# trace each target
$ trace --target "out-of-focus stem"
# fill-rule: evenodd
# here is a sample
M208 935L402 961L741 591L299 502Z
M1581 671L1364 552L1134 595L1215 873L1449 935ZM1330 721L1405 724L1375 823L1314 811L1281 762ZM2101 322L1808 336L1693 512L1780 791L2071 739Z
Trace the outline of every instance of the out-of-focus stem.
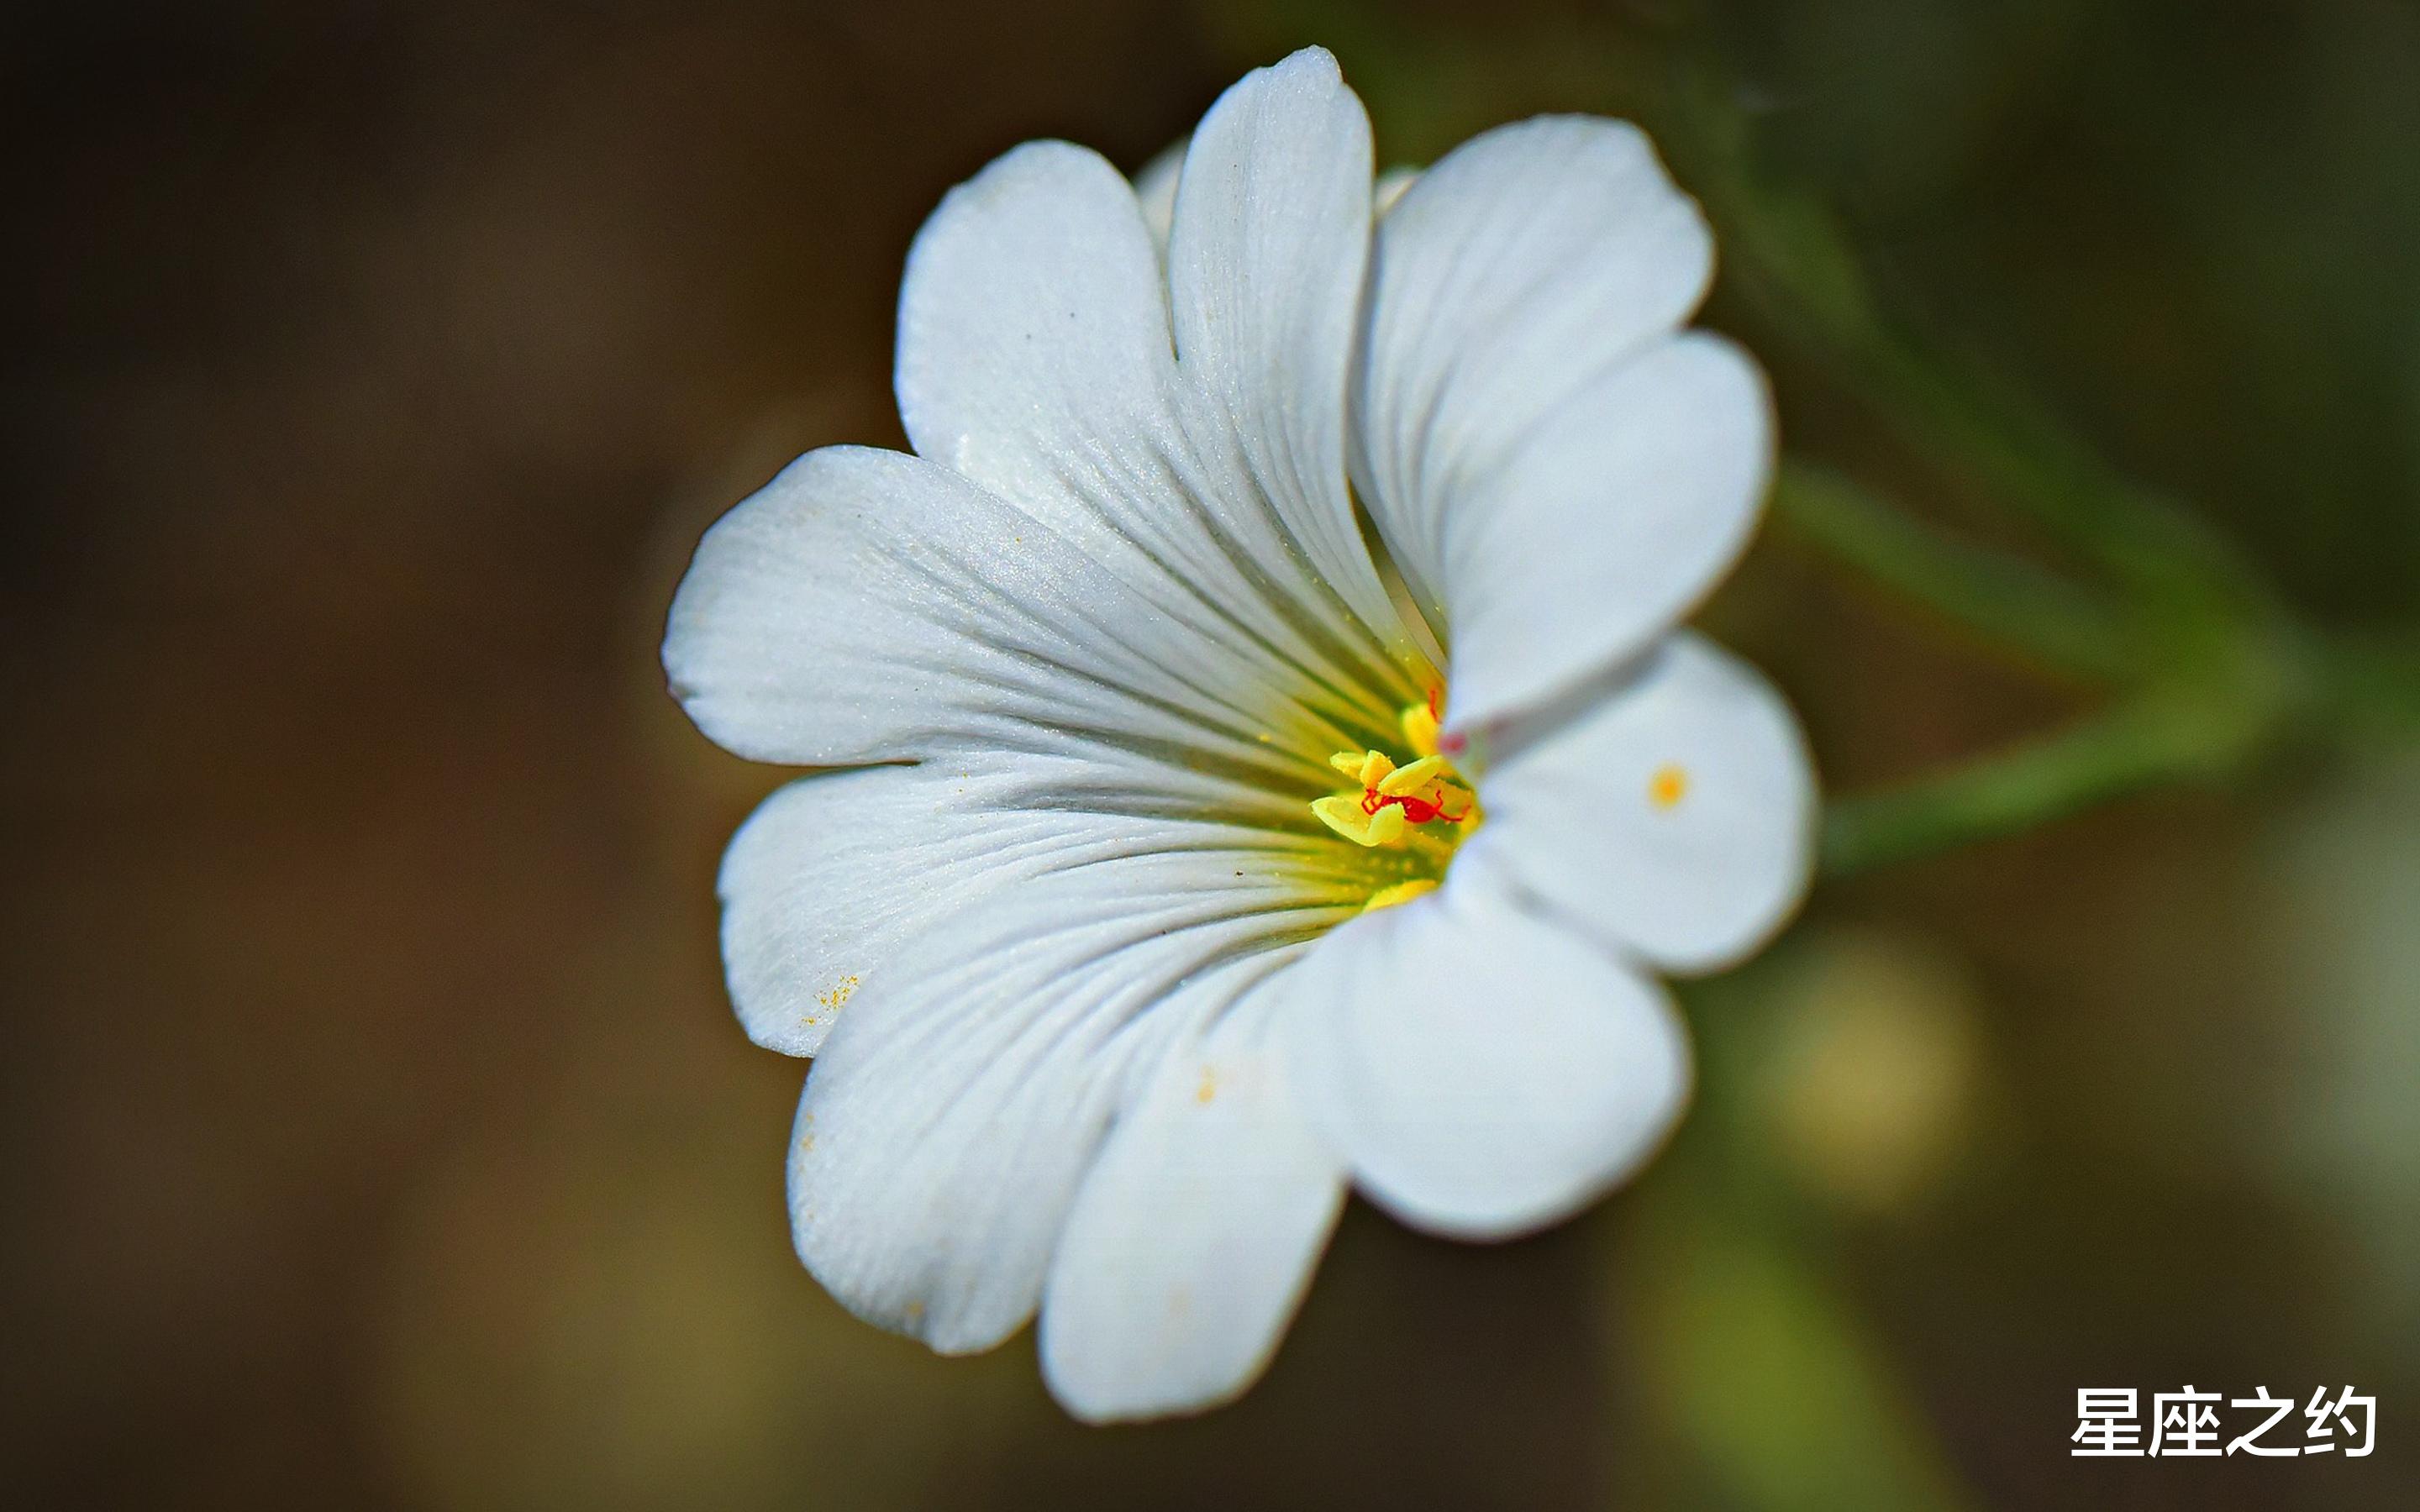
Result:
M2231 769L2257 746L2264 725L2231 712L2149 697L2114 707L2059 733L2016 746L1896 789L1838 800L1827 811L1820 862L1824 875L1837 878L2035 828L2118 796L2168 782L2212 779Z
M2171 608L2266 598L2265 589L2227 545L2187 510L2116 474L2059 427L1979 378L1920 351L1911 340L1885 327L1852 332L1841 369L1877 411L1934 465L1977 483L1988 497L2016 510L2064 548L2141 598Z
M1844 476L1807 463L1790 461L1782 466L1775 494L1775 511L1788 530L1896 594L1963 627L1981 640L2049 670L2103 684L2126 680L2137 665L2126 618L2114 604L2027 562L1955 540Z
M2232 776L2289 739L2420 734L2420 645L2359 644L2297 624L2251 563L2192 510L2122 475L2037 407L1916 337L1876 300L1856 251L1829 208L1813 195L1771 182L1757 163L1754 116L1716 70L1699 61L1668 79L1683 175L1717 225L1729 285L1761 314L1764 328L1870 408L1914 455L2033 530L2086 580L1950 537L1847 479L1798 462L1783 468L1776 513L1806 540L1900 596L2032 663L2112 688L2111 705L2073 727L1892 791L1837 802L1824 833L1823 870L1838 876L2034 827L2142 787Z
M2335 637L2306 647L2325 705L2338 715L2348 734L2407 739L2420 734L2420 638L2387 642Z
M1966 366L1930 350L1883 310L1872 295L1858 255L1829 208L1811 195L1771 183L1757 167L1751 119L1713 75L1684 70L1675 81L1672 100L1686 128L1682 148L1691 154L1691 181L1718 224L1729 283L1761 309L1772 332L1801 348L1865 403L1928 462L1978 486L1990 499L2027 519L2061 548L2143 599L2179 608L2265 596L2260 581L2227 544L2189 511L2118 474L2054 421Z

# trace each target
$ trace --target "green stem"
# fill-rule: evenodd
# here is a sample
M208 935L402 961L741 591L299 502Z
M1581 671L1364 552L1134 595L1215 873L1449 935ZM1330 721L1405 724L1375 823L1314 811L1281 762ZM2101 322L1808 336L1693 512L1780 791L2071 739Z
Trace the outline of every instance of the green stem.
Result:
M1835 877L2029 828L2146 786L2231 776L2289 737L2420 734L2420 644L2358 644L2294 623L2259 574L2194 511L2121 475L2034 405L1918 339L1881 306L1845 229L1818 197L1774 184L1760 171L1753 122L1715 65L1683 65L1670 82L1683 173L1719 227L1728 277L1769 330L1872 409L1919 458L2007 510L2111 590L2109 597L2031 563L1947 537L1843 477L1802 464L1785 465L1776 494L1776 514L1795 533L1900 596L2035 664L2118 689L2116 704L2075 727L1899 790L1838 802L1827 819L1823 865Z
M2337 714L2347 733L2408 739L2420 734L2420 637L2390 641L2338 638L2318 640L2304 648L2304 656L2314 668L2321 700Z
M1859 397L1931 465L1977 484L1990 498L2024 516L2058 546L2149 603L2207 611L2265 597L2265 589L2230 546L2189 511L2119 475L2036 408L1970 368L1930 350L1882 310L1846 232L1826 206L1811 194L1776 186L1758 168L1753 130L1721 78L1703 66L1681 72L1673 88L1693 181L1718 224L1730 282L1759 308L1773 334L1799 347Z
M1860 333L1843 366L1870 406L1937 468L1973 480L1993 499L2011 506L2062 547L2145 599L2170 607L2207 607L2268 596L2231 548L2187 511L2118 475L2050 421L1980 377L1924 353L1911 339L1879 327Z
M1776 483L1774 508L1784 524L1799 537L1901 597L1961 625L1986 642L2043 668L2102 684L2125 681L2136 666L2138 656L2127 621L2114 606L2067 580L2018 559L1954 540L1843 476L1812 465L1785 461Z
M2111 709L2064 732L1979 759L1901 788L1838 801L1827 813L1821 851L1823 874L1838 878L2028 830L2120 795L2171 781L2209 779L2223 775L2257 745L2263 723L2247 711L2147 697Z

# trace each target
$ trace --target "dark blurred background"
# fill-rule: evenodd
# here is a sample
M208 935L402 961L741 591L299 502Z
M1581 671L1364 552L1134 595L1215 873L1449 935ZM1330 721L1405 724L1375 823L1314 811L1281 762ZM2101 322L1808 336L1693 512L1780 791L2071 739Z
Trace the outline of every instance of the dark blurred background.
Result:
M780 1165L801 1066L747 1045L721 997L711 886L721 843L776 775L714 751L663 695L654 645L697 532L795 452L838 440L890 443L889 326L905 246L941 192L1021 138L1071 136L1131 166L1176 137L1243 69L1324 39L1371 103L1384 161L1422 162L1482 126L1548 108L1648 115L1675 67L1721 76L1770 168L1837 209L1896 315L2034 396L2121 469L2194 501L2320 623L2389 628L2420 609L2420 10L2387 0L2209 3L116 3L14 5L0 21L7 234L0 258L0 664L6 1049L0 1052L0 1477L17 1505L476 1508L1506 1505L2412 1507L2420 1486L2420 759L2392 751L2291 762L2238 789L2149 797L2029 837L1829 888L1770 956L1692 995L1707 1086L1682 1140L1631 1192L1553 1235L1494 1249L1432 1243L1356 1209L1269 1379L1238 1407L1174 1427L1079 1430L1044 1396L1029 1342L951 1363L847 1319L790 1257ZM1836 786L1885 782L2063 717L2078 702L1870 597L1784 534L1762 545L1713 618L1798 701ZM2078 1386L2355 1388L2381 1403L2372 1458L2101 1464L2068 1458ZM1875 420L1720 296L1711 316L1773 357L1790 445L1853 465L1880 455Z

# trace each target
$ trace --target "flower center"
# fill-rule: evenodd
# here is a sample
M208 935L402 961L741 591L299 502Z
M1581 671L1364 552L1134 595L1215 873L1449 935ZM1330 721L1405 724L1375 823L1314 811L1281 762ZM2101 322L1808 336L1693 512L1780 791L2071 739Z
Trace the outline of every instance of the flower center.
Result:
M1410 852L1434 868L1434 874L1411 876L1374 890L1365 909L1388 906L1435 889L1454 849L1481 822L1477 801L1441 749L1437 718L1440 693L1433 693L1427 702L1407 706L1400 716L1404 741L1415 759L1401 765L1380 749L1341 751L1330 757L1330 764L1355 786L1311 802L1312 812L1332 831L1360 847Z

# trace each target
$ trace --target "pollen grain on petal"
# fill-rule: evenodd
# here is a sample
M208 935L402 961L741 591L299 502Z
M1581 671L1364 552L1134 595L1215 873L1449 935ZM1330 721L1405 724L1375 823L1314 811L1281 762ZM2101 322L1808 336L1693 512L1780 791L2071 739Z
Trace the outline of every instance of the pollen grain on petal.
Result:
M1649 780L1647 794L1650 805L1659 811L1668 812L1677 808L1686 797L1691 785L1690 775L1685 767L1676 763L1668 763L1655 769Z

